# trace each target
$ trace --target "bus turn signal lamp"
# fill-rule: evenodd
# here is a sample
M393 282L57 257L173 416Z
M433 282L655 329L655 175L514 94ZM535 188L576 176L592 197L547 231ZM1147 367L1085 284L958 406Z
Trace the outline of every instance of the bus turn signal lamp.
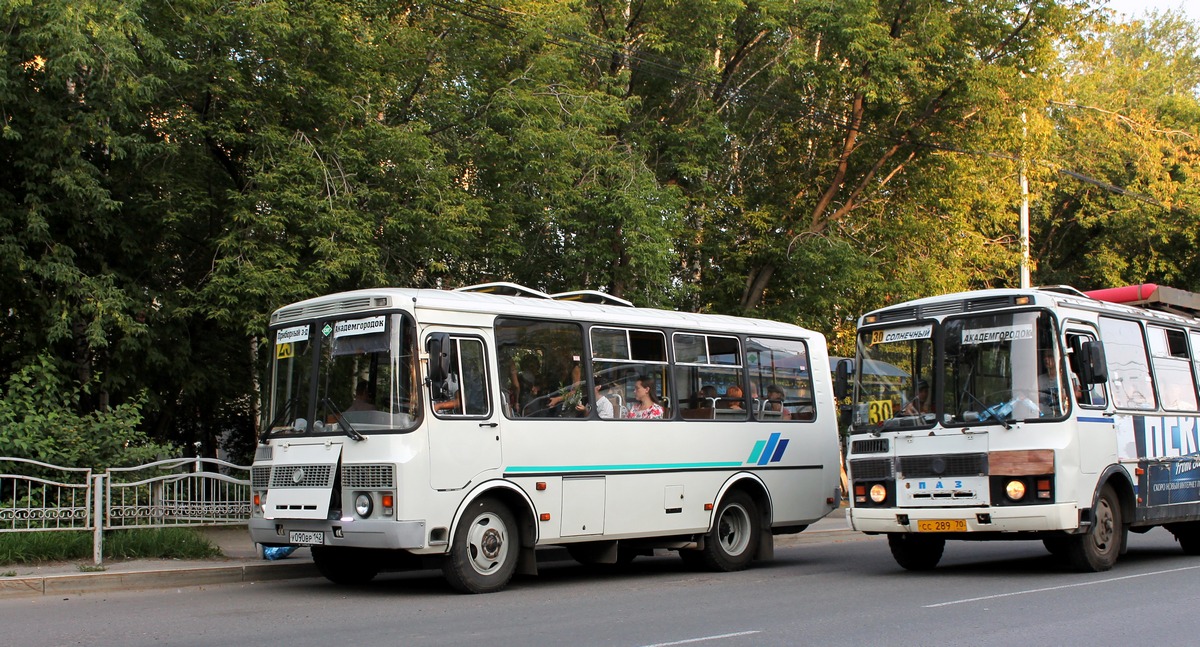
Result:
M1051 499L1051 483L1049 479L1038 479L1036 485L1037 489L1036 496L1040 499Z
M394 495L390 493L382 494L381 500L384 516L392 516L394 505Z
M884 502L887 497L887 490L885 486L879 483L872 485L870 492L870 497L873 502L878 504Z
M1006 483L1005 491L1008 498L1014 501L1018 501L1024 497L1026 492L1026 485L1021 481L1017 480L1013 480Z

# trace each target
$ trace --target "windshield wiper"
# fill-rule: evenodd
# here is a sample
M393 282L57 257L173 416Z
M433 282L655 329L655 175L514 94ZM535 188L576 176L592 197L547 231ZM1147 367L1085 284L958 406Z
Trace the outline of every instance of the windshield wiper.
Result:
M280 412L263 431L259 438L259 443L264 445L268 444L271 433L290 411L297 402L297 397L293 396L285 402Z
M999 403L990 407L981 401L969 391L964 389L963 394L969 397L976 403L980 405L981 409L980 415L981 415L980 421L983 421L982 416L986 415L998 421L1007 430L1011 429L1011 426L1005 418L999 415L998 411L993 410L1003 405L1005 403Z
M345 419L340 409L326 396L320 403L332 410L335 414L339 423L339 427L344 427L345 435L356 441L365 441L366 437L353 428L352 424Z

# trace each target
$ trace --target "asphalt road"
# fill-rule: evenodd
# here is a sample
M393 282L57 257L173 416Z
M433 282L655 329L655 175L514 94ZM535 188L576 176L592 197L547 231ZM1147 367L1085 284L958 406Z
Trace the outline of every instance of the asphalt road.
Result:
M627 572L598 571L566 561L543 565L540 577L518 577L505 592L485 596L454 595L436 571L385 575L367 586L347 588L312 579L64 597L48 596L0 600L0 634L7 645L285 645L291 647L343 645L613 645L617 646L868 645L1192 645L1200 632L1200 558L1185 557L1167 532L1157 529L1145 535L1131 535L1130 550L1110 573L1082 574L1066 570L1037 543L950 543L940 568L930 573L909 573L894 565L884 540L843 532L781 542L774 562L739 573L695 573L673 555L638 559Z

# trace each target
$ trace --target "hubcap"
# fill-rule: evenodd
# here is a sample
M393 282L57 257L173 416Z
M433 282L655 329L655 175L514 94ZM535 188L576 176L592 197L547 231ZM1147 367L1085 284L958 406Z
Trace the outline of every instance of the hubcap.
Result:
M506 562L508 551L508 534L507 529L500 518L496 515L489 512L481 515L475 519L469 531L467 545L469 562L474 570L481 575L489 575L500 569Z
M718 523L718 537L724 551L730 555L740 555L747 549L749 542L751 522L747 511L740 505L734 504L725 508Z

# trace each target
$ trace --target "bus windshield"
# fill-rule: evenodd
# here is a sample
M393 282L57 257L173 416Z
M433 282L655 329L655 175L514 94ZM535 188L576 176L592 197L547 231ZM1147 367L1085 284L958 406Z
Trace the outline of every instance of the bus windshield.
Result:
M946 424L1000 424L1008 427L1010 422L1061 419L1069 408L1066 395L1067 375L1055 331L1054 316L1043 310L949 318L939 326L931 323L907 324L889 328L867 329L859 335L859 363L855 378L853 433L930 427L939 422ZM933 361L934 342L941 338L943 351L940 362Z
M945 395L943 404L947 422L963 424L985 422L1006 424L1010 421L1025 421L1062 417L1066 411L1065 389L1066 377L1058 346L1053 317L1045 311L1023 312L973 316L946 320L943 329L945 344Z
M855 372L854 393L854 415L851 428L852 433L933 425L934 419L933 378L933 340L934 324L930 322L863 331L858 338L858 360Z
M323 321L276 330L272 355L273 359L270 433L305 434L340 433L349 435L384 430L402 430L412 427L415 416L417 389L413 388L416 369L411 322L405 315L394 314Z

